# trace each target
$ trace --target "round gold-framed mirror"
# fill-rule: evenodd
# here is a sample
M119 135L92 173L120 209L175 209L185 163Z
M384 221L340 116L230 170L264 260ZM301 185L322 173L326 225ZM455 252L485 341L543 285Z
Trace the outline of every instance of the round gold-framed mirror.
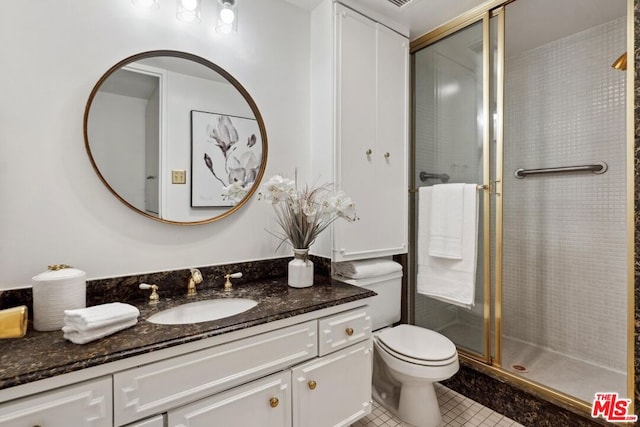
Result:
M173 50L157 50L135 54L115 64L98 80L87 101L83 121L85 146L92 166L101 180L113 195L130 208L149 218L166 223L188 225L207 223L227 217L242 207L257 189L265 171L268 148L265 125L255 102L241 84L221 67L197 55Z

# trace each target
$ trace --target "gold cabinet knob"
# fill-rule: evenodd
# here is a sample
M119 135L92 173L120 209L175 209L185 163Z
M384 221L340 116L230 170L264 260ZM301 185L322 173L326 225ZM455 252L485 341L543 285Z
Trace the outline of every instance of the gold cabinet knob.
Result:
M277 407L279 403L279 399L274 397L269 400L269 402L271 407L273 408Z
M317 387L317 383L313 380L310 380L308 383L308 385L309 389L313 390Z
M354 332L353 328L349 327L347 328L346 328L345 332L348 336L352 336Z
M371 149L367 149L365 153L366 153L367 156L370 156L372 154L372 150Z

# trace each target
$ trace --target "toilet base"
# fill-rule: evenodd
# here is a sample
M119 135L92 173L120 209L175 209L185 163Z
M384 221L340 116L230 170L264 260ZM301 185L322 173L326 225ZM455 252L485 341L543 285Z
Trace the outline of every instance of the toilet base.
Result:
M408 423L418 427L436 427L441 424L442 418L433 383L423 383L418 385L410 384L404 384L401 389L397 413L399 418Z

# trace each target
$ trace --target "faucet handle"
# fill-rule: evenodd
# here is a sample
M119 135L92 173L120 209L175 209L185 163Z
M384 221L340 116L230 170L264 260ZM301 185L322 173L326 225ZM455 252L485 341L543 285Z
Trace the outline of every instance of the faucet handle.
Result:
M139 284L139 288L144 290L151 289L151 293L149 299L149 304L153 304L153 305L157 304L159 300L159 296L157 292L158 288L158 286L154 284L150 284L143 283Z
M232 288L232 284L230 280L232 278L240 278L244 275L240 272L236 272L236 273L227 274L224 276L226 279L226 281L224 287L225 290L229 290Z
M203 277L199 269L195 268L191 268L190 270L191 274L191 278L193 279L194 283L199 284L203 281Z

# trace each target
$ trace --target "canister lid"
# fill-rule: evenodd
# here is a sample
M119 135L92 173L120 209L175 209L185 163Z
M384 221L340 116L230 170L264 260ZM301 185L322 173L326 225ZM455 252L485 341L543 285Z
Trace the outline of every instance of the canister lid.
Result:
M45 282L61 280L72 278L80 277L86 274L83 271L64 264L57 264L55 265L50 265L47 270L33 277L32 280L36 282Z

